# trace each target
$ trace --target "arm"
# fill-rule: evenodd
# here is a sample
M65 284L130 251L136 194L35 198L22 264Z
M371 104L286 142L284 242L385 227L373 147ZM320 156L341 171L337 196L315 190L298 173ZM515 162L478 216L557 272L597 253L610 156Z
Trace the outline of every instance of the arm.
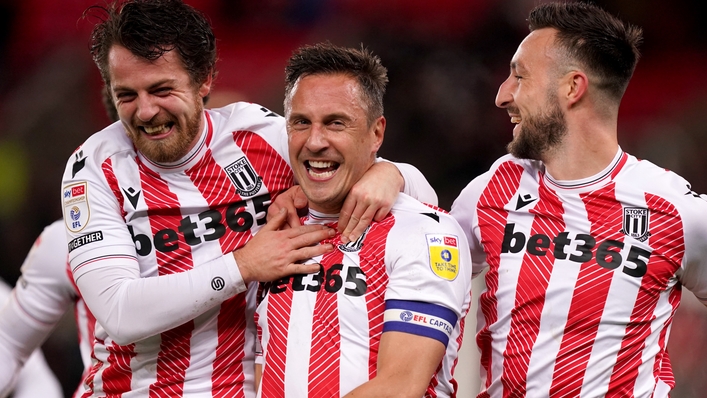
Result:
M397 197L398 193L403 192L423 202L435 205L437 204L437 197L435 192L419 170L409 164L395 163L379 159L352 188L345 201L340 213L338 229L342 234L342 241L346 242L356 240L374 220L380 221L389 213Z
M76 282L89 308L108 335L121 345L129 344L171 329L193 319L229 298L246 290L246 285L252 281L268 281L296 273L311 273L318 269L316 265L300 265L297 261L322 254L332 249L332 245L314 245L320 241L332 235L334 231L318 226L304 226L277 232L285 218L284 209L273 222L267 224L242 248L184 272L141 278L136 258L109 258L98 261L87 271L74 270ZM215 281L222 281L222 286L214 285Z
M382 334L378 355L378 367L376 377L358 387L344 397L350 398L365 397L411 397L418 398L423 396L445 352L445 347L440 341L426 337L400 332L391 331Z
M37 385L37 378L47 377L46 387L50 389L56 384L56 380L47 367L39 349L41 345L51 333L63 315L73 305L75 294L67 273L65 236L62 222L58 221L46 228L34 243L21 268L22 274L20 279L0 311L0 391L8 392L15 377L20 376L17 387ZM26 389L28 396L32 396L30 390ZM18 396L19 390L15 390L14 396ZM28 371L35 376L27 376ZM40 394L34 396L53 396Z
M51 370L44 357L41 350L35 350L26 363L20 373L16 384L12 393L12 398L34 398L38 397L49 398L59 398L63 397L63 392L59 381Z
M344 203L340 215L338 226L339 231L343 232L341 239L345 242L356 240L370 224L374 220L379 221L387 215L400 192L404 193L428 204L437 205L437 196L434 190L419 170L410 164L389 162L380 158L352 188ZM307 198L299 187L295 185L275 199L268 210L268 221L282 208L287 209L287 227L292 227L300 225L299 217L301 212L307 205Z

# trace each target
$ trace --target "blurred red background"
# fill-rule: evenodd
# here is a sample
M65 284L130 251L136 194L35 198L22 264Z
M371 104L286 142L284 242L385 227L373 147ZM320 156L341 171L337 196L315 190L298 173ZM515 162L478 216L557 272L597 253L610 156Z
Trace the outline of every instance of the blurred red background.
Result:
M495 92L508 73L508 63L527 30L526 15L538 0L239 0L186 0L210 17L218 40L219 72L210 106L238 99L259 103L282 114L283 70L288 55L299 45L326 40L343 45L364 45L380 56L389 71L390 82L385 103L388 128L381 155L392 160L412 163L422 170L438 192L441 207L448 209L459 191L504 152L512 127L505 112L494 107ZM86 8L98 2L91 0L0 0L0 177L0 240L4 254L0 276L14 285L23 258L42 228L61 216L59 202L60 180L68 156L84 139L108 123L100 98L101 80L88 54L88 36L94 20L80 18ZM707 192L707 128L701 118L707 109L707 80L702 76L707 60L707 30L701 22L706 15L702 1L618 0L595 2L644 29L643 56L624 99L619 118L620 142L625 150L686 176L697 192ZM672 397L701 397L707 389L706 343L707 311L702 305L682 305L675 320L670 348L678 384ZM71 392L81 370L70 317L44 347L51 365Z

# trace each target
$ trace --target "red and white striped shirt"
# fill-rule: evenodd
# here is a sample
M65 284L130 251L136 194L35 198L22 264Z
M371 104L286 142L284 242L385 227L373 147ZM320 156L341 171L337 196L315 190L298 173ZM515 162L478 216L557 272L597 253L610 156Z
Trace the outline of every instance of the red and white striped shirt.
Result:
M237 103L204 112L204 128L194 148L181 160L171 164L156 164L137 152L119 121L90 137L69 159L64 175L62 198L69 245L69 259L74 279L97 320L94 349L95 364L86 380L87 396L254 397L254 363L256 332L253 316L258 284L253 282L247 290L231 252L243 246L265 223L267 209L274 197L295 183L289 160L284 119L265 108L252 103ZM405 187L415 193L433 191L417 169L396 164L405 178Z
M676 174L635 158L619 150L612 164L595 176L578 181L555 181L546 173L541 162L517 159L509 155L500 158L489 171L472 181L454 202L451 213L459 222L469 239L475 276L487 267L486 290L480 295L477 342L481 350L482 379L486 386L478 397L667 397L674 382L666 348L672 319L679 302L683 284L707 303L707 201L690 190L689 184Z
M246 295L244 286L231 252L244 245L265 222L267 208L276 195L293 185L283 118L255 104L237 103L220 109L204 111L205 128L195 148L180 161L169 165L155 164L136 151L119 122L90 137L69 160L64 176L63 204L73 276L97 319L94 349L95 364L86 381L88 390L85 396L252 397L255 326L252 318L257 284ZM127 284L106 304L98 285L110 285L113 280Z
M263 351L263 371L259 394L263 397L336 397L344 395L376 375L378 350L381 334L387 331L400 331L437 339L447 347L445 355L430 383L425 397L453 397L456 390L453 372L463 335L463 319L469 308L471 284L471 262L466 241L458 224L448 214L431 208L401 193L389 216L379 222L374 222L358 241L343 245L338 234L330 241L339 249L311 260L322 265L319 273L293 276L263 285L264 299L256 310ZM326 224L336 228L337 216L327 216L311 211L305 222L309 224Z

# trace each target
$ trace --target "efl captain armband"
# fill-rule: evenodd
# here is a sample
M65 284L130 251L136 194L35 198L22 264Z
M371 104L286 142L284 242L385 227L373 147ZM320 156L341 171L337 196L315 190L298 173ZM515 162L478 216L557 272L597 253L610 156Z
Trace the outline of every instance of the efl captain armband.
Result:
M427 337L435 339L447 346L451 334L457 321L457 315L451 310L445 307L439 305L428 303L415 301L393 300L387 300L384 318L384 325L383 332L392 331L398 331Z

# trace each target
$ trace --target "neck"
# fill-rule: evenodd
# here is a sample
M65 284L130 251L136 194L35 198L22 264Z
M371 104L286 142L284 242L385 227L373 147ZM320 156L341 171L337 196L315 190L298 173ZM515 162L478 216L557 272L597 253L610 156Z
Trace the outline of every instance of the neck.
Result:
M604 170L612 161L618 150L618 145L616 129L616 123L610 121L603 123L599 120L583 120L576 123L568 123L568 132L561 144L544 155L542 159L549 174L557 180L576 180L589 177Z

